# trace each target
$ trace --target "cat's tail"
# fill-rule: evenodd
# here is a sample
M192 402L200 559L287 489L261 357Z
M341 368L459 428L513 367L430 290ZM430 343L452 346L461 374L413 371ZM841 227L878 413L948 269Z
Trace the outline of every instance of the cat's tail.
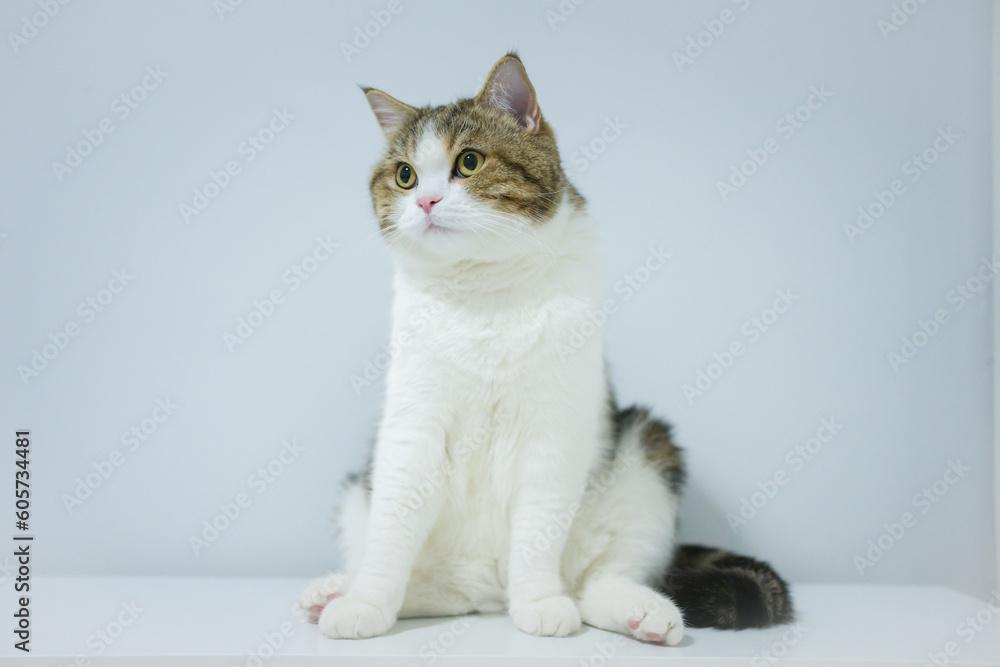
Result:
M670 568L658 586L670 597L682 612L685 625L689 627L709 627L723 629L736 629L759 628L788 623L794 619L793 604L787 583L767 563L719 549L695 545L680 545Z

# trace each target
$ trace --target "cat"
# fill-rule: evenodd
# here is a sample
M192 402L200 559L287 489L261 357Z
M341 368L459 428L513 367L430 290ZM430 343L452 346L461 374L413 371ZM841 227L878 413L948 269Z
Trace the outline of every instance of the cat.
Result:
M794 617L788 586L766 563L720 550L676 544L675 527L685 472L681 449L672 442L669 426L640 407L619 408L609 387L596 315L602 308L603 271L598 226L561 167L554 132L542 116L533 86L519 57L511 52L496 62L477 96L444 106L414 108L376 89L363 89L388 145L372 172L369 188L380 229L396 263L391 362L387 372L384 410L368 470L347 480L337 522L346 570L314 580L299 603L324 634L333 638L362 638L385 634L398 618L507 611L520 631L541 636L567 636L586 624L657 644L677 645L687 626L741 629L787 623Z

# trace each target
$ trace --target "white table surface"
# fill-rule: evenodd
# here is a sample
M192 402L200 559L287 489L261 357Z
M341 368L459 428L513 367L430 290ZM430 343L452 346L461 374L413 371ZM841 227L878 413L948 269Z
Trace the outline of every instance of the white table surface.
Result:
M387 636L359 641L329 641L294 611L294 602L307 580L289 579L108 577L38 577L33 581L31 655L13 649L13 607L8 580L4 591L1 663L42 665L193 667L265 667L342 665L375 667L506 665L559 667L655 665L683 666L776 665L933 665L931 654L951 665L1000 665L1000 614L982 612L987 602L943 588L810 585L793 587L799 614L798 636L787 627L739 632L689 630L681 646L670 648L647 645L585 626L576 636L562 639L532 637L517 631L506 616L406 620L399 622ZM978 612L992 620L977 631L960 623ZM132 620L122 606L134 603L141 610L129 626L118 629L118 618ZM283 628L288 636L271 656L265 634L275 643ZM263 660L250 655L264 645ZM109 646L99 638L98 630L113 641ZM952 641L952 657L943 653Z

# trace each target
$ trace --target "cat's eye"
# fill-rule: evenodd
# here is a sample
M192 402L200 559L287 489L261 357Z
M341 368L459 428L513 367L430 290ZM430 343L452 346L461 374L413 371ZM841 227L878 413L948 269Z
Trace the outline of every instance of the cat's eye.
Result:
M479 152L472 150L464 150L458 157L456 164L457 173L462 177L468 177L478 172L482 167L485 161L485 157Z
M396 183L401 189L410 189L416 185L417 177L414 169L409 165L405 163L400 163L397 168L395 177Z

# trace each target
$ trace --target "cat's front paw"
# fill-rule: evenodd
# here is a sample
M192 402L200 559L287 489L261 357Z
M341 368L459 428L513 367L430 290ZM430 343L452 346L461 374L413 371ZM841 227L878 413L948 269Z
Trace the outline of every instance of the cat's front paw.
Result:
M376 606L348 594L330 600L320 615L318 625L323 634L333 639L359 639L382 635L390 629L396 620L395 616Z
M316 579L310 583L300 596L299 603L309 623L317 623L320 615L329 601L344 594L350 581L350 575L332 573Z
M568 596L555 596L531 602L519 604L511 609L511 616L516 626L524 632L532 635L564 637L574 633L581 628L581 620L579 612L574 602Z

